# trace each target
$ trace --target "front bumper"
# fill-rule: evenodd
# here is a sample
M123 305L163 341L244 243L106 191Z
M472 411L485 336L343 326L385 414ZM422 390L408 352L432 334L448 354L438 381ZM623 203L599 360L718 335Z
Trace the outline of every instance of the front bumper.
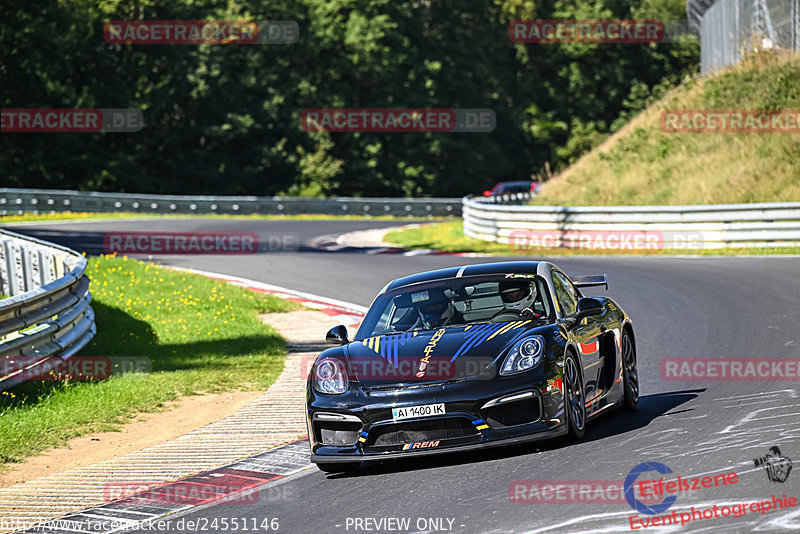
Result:
M395 452L338 454L334 455L318 453L311 453L311 462L316 463L344 463L394 459L425 456L437 454L475 450L542 440L561 436L567 433L567 425L562 423L559 427L531 434L508 438L498 439L488 439L472 444L453 445L434 448Z
M309 384L307 418L313 463L359 462L471 450L551 438L567 433L560 375L550 368L548 373L542 370L489 380L475 380L391 389L364 389L354 382L344 395L320 395ZM445 415L396 420L392 419L392 409L441 403L445 404Z

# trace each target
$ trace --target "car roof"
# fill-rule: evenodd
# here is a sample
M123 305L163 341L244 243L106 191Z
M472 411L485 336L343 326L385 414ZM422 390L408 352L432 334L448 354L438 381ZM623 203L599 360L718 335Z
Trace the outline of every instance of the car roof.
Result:
M396 279L389 283L383 292L390 290L409 285L424 282L467 276L515 273L536 274L540 262L536 261L510 261L506 262L497 262L478 264L459 266L428 271L411 275Z
M512 185L528 185L532 183L532 181L509 181L505 182L501 182L496 185L503 185L507 186Z

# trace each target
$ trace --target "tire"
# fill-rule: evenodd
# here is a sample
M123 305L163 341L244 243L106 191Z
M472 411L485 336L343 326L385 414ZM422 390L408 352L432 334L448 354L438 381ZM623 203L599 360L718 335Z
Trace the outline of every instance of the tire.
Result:
M632 339L629 333L623 329L621 344L621 357L623 368L623 383L624 389L623 409L629 411L633 411L638 408L639 394L639 385L636 354L635 347Z
M316 464L319 469L324 472L329 473L348 473L356 471L360 467L361 463L359 462L341 462L339 463L320 463Z
M573 355L568 355L565 360L564 373L565 395L565 415L567 420L569 436L575 440L579 440L583 438L585 432L586 418L585 395L582 378L577 364Z

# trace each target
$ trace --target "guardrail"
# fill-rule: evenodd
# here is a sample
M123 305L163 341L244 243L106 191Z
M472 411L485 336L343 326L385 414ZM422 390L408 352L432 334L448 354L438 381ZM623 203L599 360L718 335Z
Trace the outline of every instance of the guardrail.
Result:
M63 211L88 212L117 212L195 214L303 214L393 216L428 217L441 216L461 216L461 198L432 198L426 199L337 197L329 198L265 196L220 196L164 195L28 189L0 188L0 215L9 215L35 211L44 213Z
M96 334L93 310L90 305L89 279L85 274L86 258L70 249L0 229L0 290L5 298L0 299L0 390L5 390L35 374L39 366L51 364L57 359L67 360L87 344Z
M637 234L652 239L655 249L692 250L710 248L775 248L800 246L800 203L772 203L717 205L575 207L516 205L529 199L530 195L520 194L505 198L463 198L464 233L468 236L494 242L506 243L513 247L532 247L533 242L548 249L547 244L558 247L595 248L592 243L593 237L598 237L602 243L618 245L620 236ZM617 236L613 240L603 239L611 235Z

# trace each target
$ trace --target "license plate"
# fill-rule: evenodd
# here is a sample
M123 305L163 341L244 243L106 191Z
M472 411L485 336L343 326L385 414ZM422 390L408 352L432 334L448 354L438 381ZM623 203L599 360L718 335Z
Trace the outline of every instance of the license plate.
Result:
M445 414L445 403L440 403L438 404L424 405L392 409L392 415L394 420L406 419L410 418L443 415Z

